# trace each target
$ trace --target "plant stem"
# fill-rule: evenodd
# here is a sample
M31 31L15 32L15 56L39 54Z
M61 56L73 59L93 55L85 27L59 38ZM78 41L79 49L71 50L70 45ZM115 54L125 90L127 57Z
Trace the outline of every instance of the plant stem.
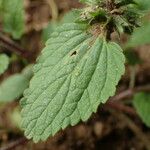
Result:
M58 19L58 8L56 4L55 0L47 0L48 3L50 7L52 15L52 18L54 21Z
M137 116L137 115L136 111L132 108L123 104L119 103L120 102L115 102L109 101L106 106L107 106L116 110L127 113L128 114L133 116Z
M6 50L8 50L15 53L15 54L19 55L24 58L28 60L30 60L30 54L26 51L28 50L25 50L19 46L11 40L4 36L5 35L0 34L0 43L3 44L4 47L8 49Z
M150 150L150 143L147 137L142 131L134 122L135 121L133 121L127 116L122 113L115 115L121 120L125 122L126 122L127 126L129 127L139 140L141 140L147 150Z
M129 89L122 92L111 98L106 105L107 106L116 110L118 110L134 116L136 115L137 116L136 112L135 111L132 107L127 106L117 101L123 100L130 97L133 97L134 94L138 92L144 91L145 92L150 92L150 85L146 85L146 86L137 87L133 89Z
M119 93L115 96L110 99L113 101L117 101L122 100L128 97L132 97L135 93L142 92L150 92L150 86L148 83L148 85L136 87L132 89L128 89Z
M133 89L135 85L136 71L136 66L131 66L130 69L130 79L129 88L132 89Z

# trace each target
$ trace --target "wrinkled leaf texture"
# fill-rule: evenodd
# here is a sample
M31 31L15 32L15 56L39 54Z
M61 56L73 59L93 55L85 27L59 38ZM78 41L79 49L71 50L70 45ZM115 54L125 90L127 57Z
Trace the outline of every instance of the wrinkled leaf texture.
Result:
M53 135L60 130L65 128L69 125L75 126L80 120L85 121L90 117L93 112L96 112L100 103L105 103L109 97L114 95L118 82L124 72L124 65L125 59L121 48L115 43L111 42L107 42L99 36L93 36L89 31L87 25L74 23L67 23L57 28L57 30L52 34L45 47L34 68L34 76L30 83L30 87L25 92L21 104L23 108L21 113L22 115L22 127L25 131L26 138L33 138L34 142L38 142L40 140L46 140L51 135Z

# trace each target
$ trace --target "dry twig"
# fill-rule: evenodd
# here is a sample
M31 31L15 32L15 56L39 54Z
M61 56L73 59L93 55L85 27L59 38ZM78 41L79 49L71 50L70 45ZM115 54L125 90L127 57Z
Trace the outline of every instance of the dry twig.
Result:
M17 147L23 144L25 144L29 141L24 137L21 138L8 144L7 145L7 146L0 148L0 150L13 150Z
M133 108L120 103L121 102L115 102L109 101L106 106L107 106L119 111L124 112L128 114L133 116L137 116L137 114L135 110Z
M4 45L3 46L7 48L8 50L17 54L18 55L19 55L24 58L30 61L30 55L28 51L26 50L25 50L19 46L11 40L3 35L1 33L0 36L0 43Z
M56 4L55 0L47 0L47 2L50 7L52 15L52 19L55 20L59 19L58 18L58 8Z
M142 86L136 87L133 89L128 89L122 92L121 92L115 96L111 98L112 102L113 100L116 101L122 100L126 98L130 98L133 97L134 94L140 92L150 92L150 85L145 85L147 86Z
M130 129L136 136L140 141L141 139L141 141L146 149L149 150L150 150L150 143L147 137L137 125L127 116L122 113L120 113L116 115L119 119L125 122L126 124Z

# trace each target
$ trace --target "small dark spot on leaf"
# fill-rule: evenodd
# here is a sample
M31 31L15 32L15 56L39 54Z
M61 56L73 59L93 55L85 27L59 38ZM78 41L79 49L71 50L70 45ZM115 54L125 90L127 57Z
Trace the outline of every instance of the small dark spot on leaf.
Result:
M73 56L77 54L77 52L75 51L70 55Z

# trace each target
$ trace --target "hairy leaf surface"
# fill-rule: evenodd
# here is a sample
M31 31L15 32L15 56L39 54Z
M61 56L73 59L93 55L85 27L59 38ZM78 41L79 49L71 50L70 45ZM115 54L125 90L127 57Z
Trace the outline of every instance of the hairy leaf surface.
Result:
M50 37L51 34L55 31L56 27L58 27L65 23L72 23L76 21L79 17L80 15L80 11L75 9L76 10L73 10L69 12L68 12L62 17L60 21L50 21L50 22L47 27L43 30L42 36L43 40L44 41L46 42Z
M141 118L144 123L149 127L150 127L150 115L149 117L150 113L150 93L139 93L134 96L134 100L133 102L135 109L136 107L137 112Z
M40 140L45 140L51 135L53 135L61 129L65 128L69 125L73 125L77 124L80 120L85 121L89 118L92 113L96 111L100 103L105 103L109 97L114 95L118 82L121 76L124 72L124 63L125 59L121 49L118 45L112 42L107 43L105 40L100 37L96 37L91 34L88 30L88 26L86 25L74 23L69 23L63 25L56 30L46 44L46 48L42 52L34 68L34 76L31 81L29 89L25 90L24 97L21 102L23 107L22 112L22 126L25 131L25 135L30 139L31 137L36 142Z

